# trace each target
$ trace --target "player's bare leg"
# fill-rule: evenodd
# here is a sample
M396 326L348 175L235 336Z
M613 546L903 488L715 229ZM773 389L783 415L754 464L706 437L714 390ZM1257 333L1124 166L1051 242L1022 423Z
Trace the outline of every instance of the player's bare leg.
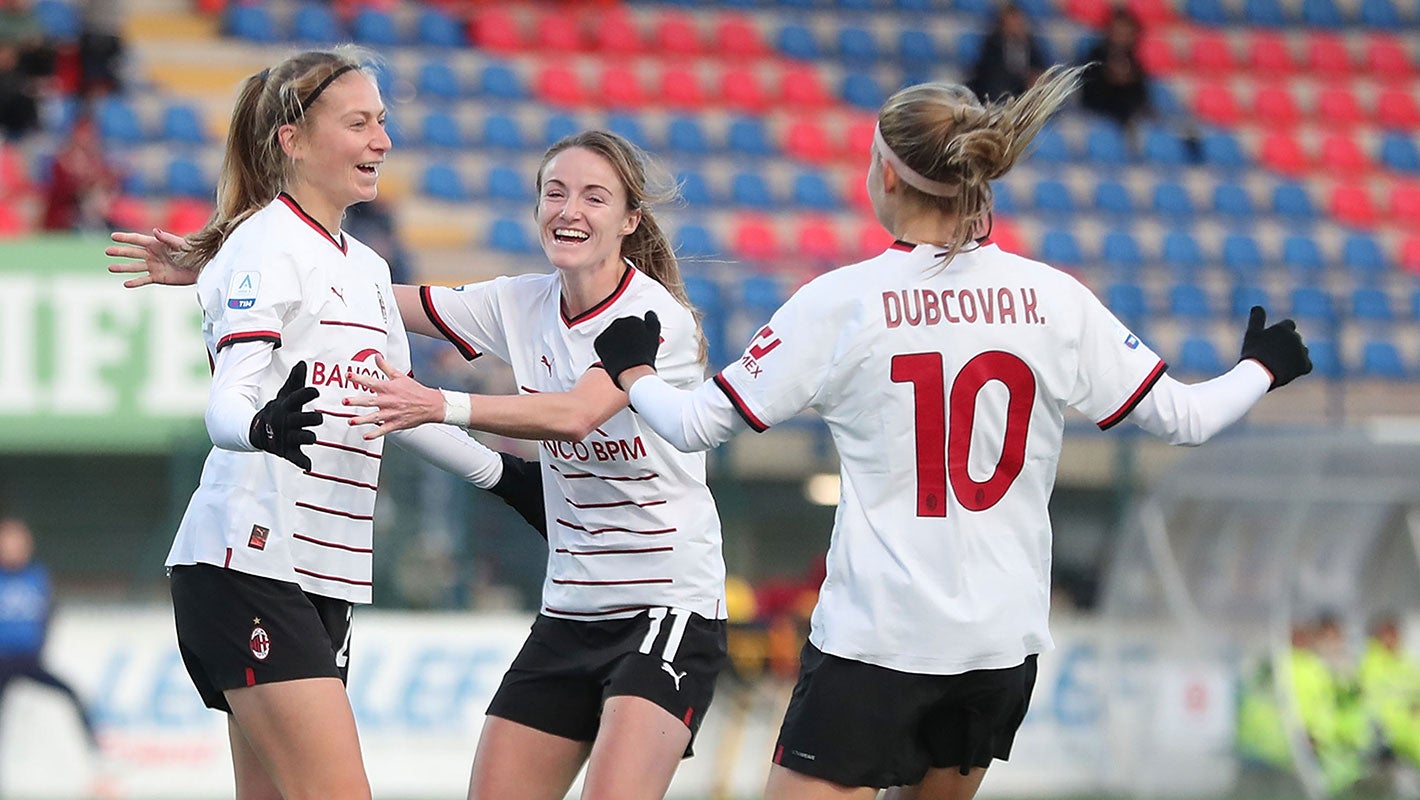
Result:
M337 678L313 678L238 688L224 694L251 755L266 772L283 800L370 800L371 792L364 769L353 713L343 684ZM248 758L234 746L234 760L241 757L239 780L251 774ZM238 784L238 800L248 800L242 785ZM264 798L260 793L251 797Z
M613 696L604 702L598 735L593 748L581 798L588 800L662 800L691 739L690 731L683 722L661 707L644 698L632 696Z
M469 800L563 800L591 750L591 744L550 734L506 719L490 715L486 717L478 743L468 793Z
M922 782L914 786L892 788L885 793L883 800L972 800L980 786L987 771L984 767L973 768L967 775L962 775L957 768L937 769L930 769Z
M236 789L235 796L237 800L282 800L281 793L236 722L234 716L228 715L228 731L233 763Z
M775 764L771 766L765 792L765 800L873 800L877 795L878 790L870 787L849 787L823 779L806 775Z

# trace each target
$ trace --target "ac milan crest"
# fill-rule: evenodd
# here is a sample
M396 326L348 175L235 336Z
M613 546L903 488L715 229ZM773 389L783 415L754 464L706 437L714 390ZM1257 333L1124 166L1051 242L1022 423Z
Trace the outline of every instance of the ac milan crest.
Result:
M254 657L259 660L264 660L269 656L271 642L268 634L263 627L258 624L253 627L250 637L250 647Z

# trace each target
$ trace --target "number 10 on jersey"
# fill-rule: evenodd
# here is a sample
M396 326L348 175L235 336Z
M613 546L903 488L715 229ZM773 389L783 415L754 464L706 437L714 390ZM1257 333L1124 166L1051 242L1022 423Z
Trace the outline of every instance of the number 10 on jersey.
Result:
M913 392L917 493L917 517L945 517L948 484L958 502L969 511L982 511L998 503L1022 470L1035 391L1035 376L1027 364L1016 355L1001 351L987 351L974 356L957 374L948 393L941 352L898 354L891 359L891 381L911 384ZM973 480L968 471L973 431L977 423L977 397L989 381L999 381L1007 391L1006 409L983 409L986 415L1004 414L1004 432L1000 457L992 474L983 481Z

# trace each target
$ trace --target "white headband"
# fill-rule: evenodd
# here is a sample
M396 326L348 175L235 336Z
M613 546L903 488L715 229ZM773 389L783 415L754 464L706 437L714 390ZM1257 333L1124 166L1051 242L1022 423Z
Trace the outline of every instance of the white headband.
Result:
M905 163L887 144L881 132L880 126L875 125L874 136L874 145L879 153L908 185L926 194L939 197L954 197L960 192L960 186L929 179L909 167Z

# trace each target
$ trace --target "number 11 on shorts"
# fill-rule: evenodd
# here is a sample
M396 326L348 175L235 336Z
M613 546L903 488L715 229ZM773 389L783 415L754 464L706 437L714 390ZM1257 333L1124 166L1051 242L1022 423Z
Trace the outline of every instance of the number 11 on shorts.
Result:
M639 651L644 654L651 654L664 620L668 614L674 618L668 632L662 654L662 659L667 662L673 662L677 653L691 613L687 610L677 608L656 607L648 609L647 613L650 620L649 629L640 646Z

